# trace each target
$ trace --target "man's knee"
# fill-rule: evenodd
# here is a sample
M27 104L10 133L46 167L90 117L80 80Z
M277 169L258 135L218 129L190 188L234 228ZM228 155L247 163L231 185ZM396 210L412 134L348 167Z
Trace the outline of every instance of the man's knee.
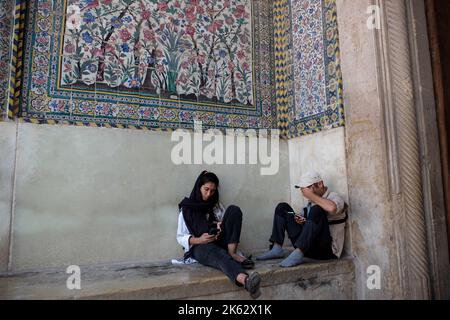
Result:
M316 205L312 207L309 213L308 218L316 223L323 219L327 219L327 213L323 208L318 205Z
M281 216L285 217L287 212L292 210L291 206L287 203L279 203L276 208L275 211L275 215Z

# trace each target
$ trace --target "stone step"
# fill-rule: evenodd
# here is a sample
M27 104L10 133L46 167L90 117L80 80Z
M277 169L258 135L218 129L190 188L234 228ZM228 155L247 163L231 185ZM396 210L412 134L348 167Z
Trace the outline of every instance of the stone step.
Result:
M198 264L190 265L175 265L167 264L132 264L89 267L81 267L81 290L67 290L66 281L70 275L63 270L53 270L8 274L0 274L0 299L6 300L11 299L155 299L226 299L245 300L250 299L248 293L232 284L221 272ZM262 283L261 287L262 295L260 299L275 300L308 299L354 299L355 291L355 275L353 261L348 258L335 261L312 261L293 268L285 269L278 266L279 260L257 262L254 270L260 273L262 277Z

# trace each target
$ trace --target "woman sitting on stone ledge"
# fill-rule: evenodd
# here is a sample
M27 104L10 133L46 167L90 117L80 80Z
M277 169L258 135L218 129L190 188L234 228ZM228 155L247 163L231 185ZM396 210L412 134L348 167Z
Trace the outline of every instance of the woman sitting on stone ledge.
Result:
M259 289L261 279L258 273L248 274L243 270L254 268L254 262L244 257L238 253L242 223L242 212L238 206L230 206L225 210L223 206L219 201L219 179L214 173L203 171L197 179L194 187L189 198L185 198L179 205L180 212L178 222L177 241L185 250L184 259L194 259L203 265L220 270L235 284L246 289L254 299L261 294Z

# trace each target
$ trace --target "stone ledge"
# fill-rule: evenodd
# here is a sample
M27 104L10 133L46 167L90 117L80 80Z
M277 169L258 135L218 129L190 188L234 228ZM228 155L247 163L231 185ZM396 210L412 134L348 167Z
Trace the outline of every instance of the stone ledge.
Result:
M0 274L0 299L158 299L249 299L248 294L243 290L235 286L219 271L199 265L187 265L175 266L167 264L161 265L130 264L110 266L81 268L81 290L67 290L66 281L69 276L65 271L46 271L10 274ZM262 299L354 299L354 265L351 259L342 259L337 261L327 261L323 262L311 261L295 268L285 269L278 266L279 261L257 262L255 270L262 275Z

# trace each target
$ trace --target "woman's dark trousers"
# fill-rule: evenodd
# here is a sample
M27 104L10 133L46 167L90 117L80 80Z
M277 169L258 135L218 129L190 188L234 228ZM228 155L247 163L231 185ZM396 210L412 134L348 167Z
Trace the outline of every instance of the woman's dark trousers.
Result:
M242 225L242 213L239 207L235 206L229 206L224 215L222 226L222 232L218 241L213 243L193 246L192 257L203 265L211 267L220 270L234 283L239 285L236 281L237 276L242 273L246 273L242 267L241 264L236 261L228 254L227 247L228 244L239 243Z

